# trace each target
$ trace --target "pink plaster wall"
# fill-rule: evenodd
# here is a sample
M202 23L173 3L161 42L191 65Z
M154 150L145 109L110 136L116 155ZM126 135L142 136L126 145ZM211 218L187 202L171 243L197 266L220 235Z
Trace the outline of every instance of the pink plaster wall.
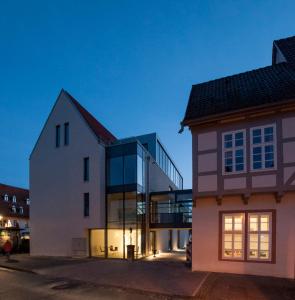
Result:
M273 194L258 194L251 196L247 205L243 204L242 199L238 196L224 197L222 201L222 205L217 205L215 198L200 198L196 200L196 205L193 209L192 238L193 238L193 258L192 271L205 271L261 275L291 278L295 279L295 192L288 192L283 197L281 203L276 203L275 198ZM254 210L257 209L276 209L276 261L274 264L270 263L260 263L242 262L220 261L218 257L219 246L219 211L240 210Z

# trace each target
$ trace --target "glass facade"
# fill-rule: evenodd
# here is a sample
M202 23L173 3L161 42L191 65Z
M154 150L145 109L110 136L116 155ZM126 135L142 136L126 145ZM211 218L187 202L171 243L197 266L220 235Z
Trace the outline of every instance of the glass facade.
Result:
M144 255L145 249L145 192L146 152L140 144L136 142L133 142L124 144L114 145L107 149L107 195L106 199L107 215L107 244L105 248L107 257L112 258L127 258L127 245L134 245L135 251L135 258L139 258Z
M161 192L155 192L150 195L150 224L151 228L187 228L191 228L192 218L192 190L179 190L181 191Z
M181 175L177 169L167 153L161 144L160 144L158 140L156 146L157 147L156 152L156 161L157 163L160 167L176 186L179 190L183 188L183 179Z

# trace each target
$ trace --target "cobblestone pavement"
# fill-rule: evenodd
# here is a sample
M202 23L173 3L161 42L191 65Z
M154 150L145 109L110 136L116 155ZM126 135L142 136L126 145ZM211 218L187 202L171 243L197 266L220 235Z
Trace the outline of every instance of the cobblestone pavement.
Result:
M291 280L279 278L243 275L231 274L211 273L207 278L195 298L199 300L250 300L295 300L295 280Z

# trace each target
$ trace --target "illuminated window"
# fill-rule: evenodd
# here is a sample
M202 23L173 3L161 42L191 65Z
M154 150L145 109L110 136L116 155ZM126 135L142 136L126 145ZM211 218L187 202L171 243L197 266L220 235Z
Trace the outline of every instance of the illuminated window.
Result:
M261 260L270 260L271 258L271 213L250 213L248 216L248 259Z
M275 160L276 152L275 144L276 138L275 125L269 125L267 126L258 127L254 128L251 128L251 169L252 171L264 169L274 169L276 166L276 158Z
M23 208L24 207L19 207L19 213L22 214L24 213Z
M16 208L14 204L11 208L11 209L13 213L16 213Z
M13 203L16 203L16 196L14 195L12 199Z
M244 247L243 243L244 237L244 214L223 214L223 220L222 237L223 235L222 244L223 244L222 251L222 255L224 259L235 259L240 260L244 258Z
M245 144L245 137L246 135L245 130L238 130L240 131L228 132L223 134L223 173L226 174L238 172L245 172L245 156L246 158L245 151L246 153Z
M29 205L30 205L30 199L28 197L26 200L26 204Z
M7 194L5 194L4 197L4 201L8 202L9 198Z

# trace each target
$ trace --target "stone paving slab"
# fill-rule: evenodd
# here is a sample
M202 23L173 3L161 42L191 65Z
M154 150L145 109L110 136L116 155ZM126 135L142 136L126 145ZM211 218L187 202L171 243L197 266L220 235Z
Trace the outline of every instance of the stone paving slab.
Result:
M36 256L33 257L28 254L15 254L11 255L11 259L8 263L6 256L0 256L0 266L17 270L31 272L38 272L39 269L49 268L59 266L76 264L85 263L91 260L87 258L76 258L54 257L46 257L44 256L40 257Z
M59 266L41 269L37 270L39 274L67 278L75 280L80 280L100 285L118 287L164 295L184 297L190 297L195 296L208 274L205 272L193 272L182 263L170 262L153 262L141 261L129 262L124 260L100 259L85 263Z

